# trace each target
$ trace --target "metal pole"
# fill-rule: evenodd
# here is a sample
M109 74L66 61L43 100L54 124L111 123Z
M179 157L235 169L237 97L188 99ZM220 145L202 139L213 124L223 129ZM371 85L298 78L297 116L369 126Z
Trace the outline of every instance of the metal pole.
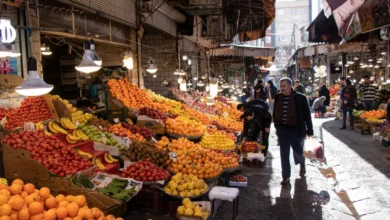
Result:
M30 27L30 11L29 13L30 8L29 6L30 0L27 0L26 3L26 26L29 27ZM28 44L28 57L31 57L32 55L32 53L31 38L28 34L27 46Z

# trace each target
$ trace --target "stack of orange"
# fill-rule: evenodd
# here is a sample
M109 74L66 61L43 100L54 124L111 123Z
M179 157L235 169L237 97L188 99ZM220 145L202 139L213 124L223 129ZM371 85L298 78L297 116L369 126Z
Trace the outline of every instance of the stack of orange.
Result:
M360 117L363 119L369 119L367 118L376 119L381 119L386 118L387 112L386 114L386 110L382 110L382 109L380 110L375 110L367 111L361 114Z
M127 137L131 140L137 140L141 142L145 142L146 140L143 136L138 133L135 134L133 133L129 130L123 127L122 127L121 123L120 123L109 126L111 127L107 130L110 132L118 136L123 137Z
M54 197L51 193L49 188L43 186L40 190L36 189L34 185L30 183L25 184L21 179L15 179L10 186L6 185L0 185L0 220L54 220L58 219L71 220L96 219L115 220L124 220L121 218L116 218L112 215L104 216L103 212L97 208L88 208L86 198L82 195L73 196L71 195L65 196L61 194Z
M155 144L156 148L161 149L167 149L169 147L170 143L169 139L165 136L164 136Z
M217 103L216 102L215 107L221 110L221 112L225 112L228 113L229 117L230 117L234 119L239 119L242 114L242 112L238 111L236 107L237 106L236 104L232 104L228 106L222 103Z
M214 120L218 125L219 125L225 128L230 129L236 131L243 131L243 123L235 120L228 117L220 117Z
M186 136L194 136L198 137L204 135L205 131L204 125L196 121L189 119L186 118L182 116L180 116L175 119L168 119L166 122L166 132L168 133Z
M208 134L213 134L218 131L218 128L217 127L213 125L208 125L210 126L207 126L206 130Z
M218 162L219 160L219 165L223 167L225 169L230 168L234 168L239 166L239 162L237 157L227 155L222 152L217 152Z
M207 114L201 112L186 105L183 105L184 114L189 118L196 121L200 122L204 125L210 125L211 123L211 122Z
M126 79L114 80L116 79L110 79L107 84L108 87L110 92L113 96L116 99L122 102L126 107L135 109L139 109L143 107L148 107L151 105L152 101L146 90L142 89L140 89L137 85L133 85Z

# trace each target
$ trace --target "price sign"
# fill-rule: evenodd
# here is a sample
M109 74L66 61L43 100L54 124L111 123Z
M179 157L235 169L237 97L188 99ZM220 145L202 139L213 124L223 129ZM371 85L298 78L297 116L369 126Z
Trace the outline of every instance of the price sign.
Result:
M228 117L229 114L227 112L223 112L222 116L223 114L223 117Z
M118 118L116 118L112 120L116 123L119 123L120 122Z
M101 133L101 136L104 144L106 144L106 139L107 141L106 135L103 133Z
M131 142L132 143L130 139L128 137L124 137L123 140L125 144L125 149L128 150L130 146Z
M79 121L76 121L75 126L76 124L77 129L78 128L80 124Z
M3 118L0 122L1 125L4 129L5 127L6 122L7 124L7 120L6 116L4 117Z
M34 123L30 122L25 122L24 125L24 131L33 132L35 131L35 127Z
M177 156L176 152L170 152L168 153L172 160L174 160L176 163Z
M99 126L99 129L102 130L103 130L103 128L100 124Z

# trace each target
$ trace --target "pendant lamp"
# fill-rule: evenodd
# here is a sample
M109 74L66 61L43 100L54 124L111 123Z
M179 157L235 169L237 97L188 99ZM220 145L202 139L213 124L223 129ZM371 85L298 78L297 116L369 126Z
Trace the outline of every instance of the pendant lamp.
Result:
M44 51L41 51L41 54L45 56L48 56L52 54L52 51L51 51L49 46L48 45Z
M16 49L15 44L12 44L11 47L11 52L9 56L12 57L17 57L21 56L21 52L20 54Z
M130 70L133 69L133 56L131 50L129 50L125 52L124 59L122 60L123 62L123 64L126 68Z
M92 55L91 56L93 61L99 66L103 65L102 64L102 60L97 54L95 50L95 47L94 40L90 40L90 47Z
M198 80L200 81L197 83L197 86L201 87L205 86L205 85L202 80Z
M180 69L178 73L178 75L179 75L183 76L187 74L183 69Z
M21 85L15 88L15 91L19 94L25 96L38 96L43 95L48 93L53 89L53 85L50 85L44 82L42 78L39 77L37 70L37 61L34 57L30 57L28 60L28 75L27 77Z
M173 74L176 75L180 75L180 73L179 69L176 69Z
M98 70L102 68L94 62L91 56L92 54L90 48L90 43L89 41L85 41L85 49L82 61L81 62L78 66L75 67L77 71L82 72L87 74L98 71Z
M158 70L157 65L156 67L155 62L153 58L149 57L149 62L148 60L149 66L146 70L147 72L153 74L157 72Z

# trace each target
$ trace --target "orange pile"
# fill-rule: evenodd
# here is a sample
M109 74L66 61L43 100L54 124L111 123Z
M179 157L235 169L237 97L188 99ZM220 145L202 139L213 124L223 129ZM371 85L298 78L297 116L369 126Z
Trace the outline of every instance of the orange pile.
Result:
M129 108L138 109L144 107L150 107L152 101L146 90L142 89L140 89L137 85L133 85L126 79L114 80L116 79L110 79L107 84L108 87L110 92L114 98L122 102L125 106Z
M121 123L119 123L111 126L110 127L108 130L110 132L118 136L123 137L127 137L131 140L137 140L141 142L145 142L146 140L143 136L138 133L135 134L133 133L129 130L123 127Z
M170 143L169 139L165 136L164 136L160 139L162 140L160 140L155 144L156 148L161 149L167 149L169 147Z
M242 112L238 111L236 107L237 106L236 104L232 104L229 106L226 105L222 103L217 103L216 102L215 107L221 110L221 112L225 112L228 113L229 117L233 118L234 119L239 119L242 114Z
M168 119L166 122L166 132L168 133L186 136L202 136L205 132L205 130L204 125L196 121L180 116L175 119Z
M184 115L188 116L187 117L187 118L200 122L204 125L210 125L211 123L211 122L207 114L201 112L186 105L183 105Z
M236 131L243 131L243 123L232 119L228 117L220 117L214 120L219 126L220 126L224 128L230 129Z
M379 110L375 110L367 111L361 114L360 117L364 119L372 118L373 119L381 119L386 118L387 112L386 114L386 110L382 110L383 109Z
M116 218L112 215L104 216L103 212L97 208L88 208L86 198L82 195L73 196L71 195L65 196L61 194L54 197L51 193L49 188L43 186L40 190L36 189L34 185L30 183L25 184L21 179L14 180L10 186L6 185L0 185L0 220L54 220L58 219L71 220L96 219L115 220L124 220L121 218Z

